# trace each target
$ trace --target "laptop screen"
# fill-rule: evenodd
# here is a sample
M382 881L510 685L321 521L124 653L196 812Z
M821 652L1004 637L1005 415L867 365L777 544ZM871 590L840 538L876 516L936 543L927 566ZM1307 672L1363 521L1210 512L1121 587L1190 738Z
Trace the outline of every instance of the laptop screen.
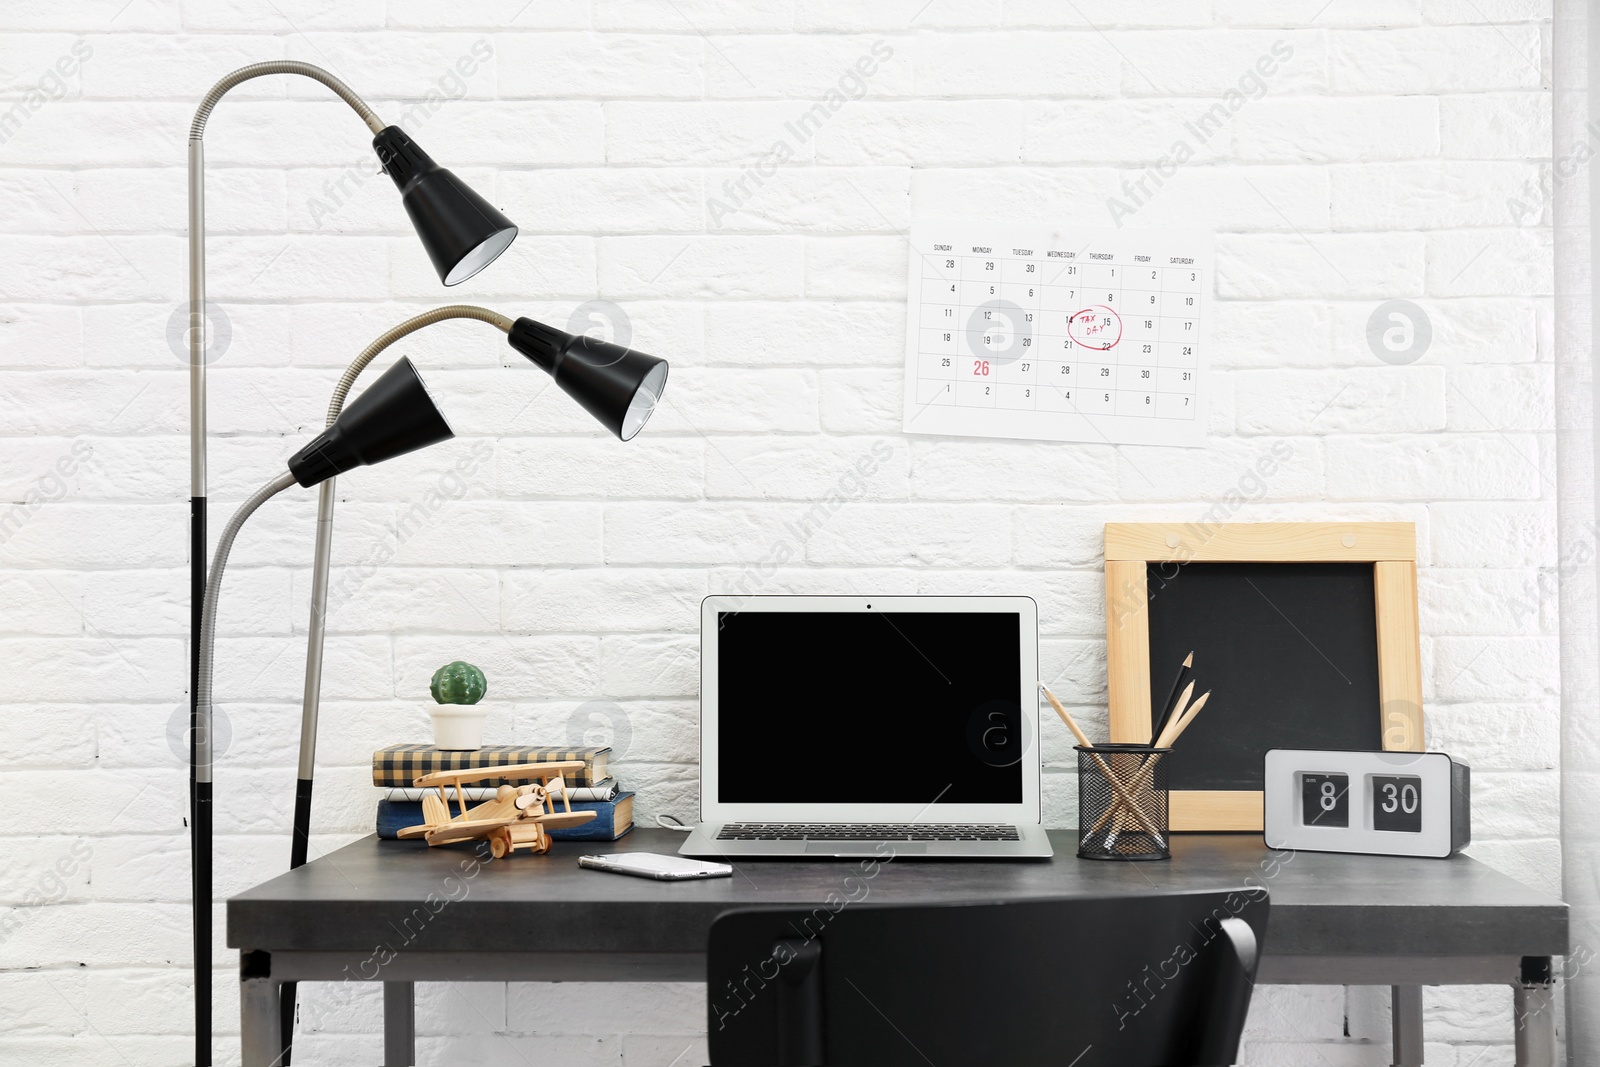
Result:
M1002 804L1023 802L1023 755L1027 748L1019 696L1023 619L1013 612L750 612L718 612L718 790L720 803L835 803Z

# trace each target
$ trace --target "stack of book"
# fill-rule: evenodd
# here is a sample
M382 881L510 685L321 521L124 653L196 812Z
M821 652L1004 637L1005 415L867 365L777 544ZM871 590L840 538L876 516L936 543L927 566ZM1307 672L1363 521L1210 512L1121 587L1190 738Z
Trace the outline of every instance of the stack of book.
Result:
M384 791L378 803L376 830L381 839L395 839L401 829L423 823L421 803L424 794L433 790L414 788L415 778L439 771L472 771L503 766L582 760L586 767L580 775L567 777L568 797L573 810L594 810L598 817L584 824L549 831L555 840L615 841L633 829L633 793L623 791L609 772L609 746L552 747L488 746L473 751L449 751L423 744L401 744L377 750L373 755L373 784ZM487 778L463 789L468 806L490 799L501 784L522 785L529 779ZM461 814L454 789L449 791L448 807L452 817Z

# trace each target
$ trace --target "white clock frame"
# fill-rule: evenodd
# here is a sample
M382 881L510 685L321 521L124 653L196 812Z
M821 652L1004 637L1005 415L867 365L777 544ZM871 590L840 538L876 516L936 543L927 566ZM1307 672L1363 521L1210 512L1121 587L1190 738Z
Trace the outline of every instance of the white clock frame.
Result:
M1274 749L1265 754L1264 793L1264 838L1268 848L1446 858L1470 843L1470 770L1444 753ZM1374 830L1372 777L1412 776L1420 779L1421 832ZM1303 822L1301 776L1305 774L1343 774L1349 777L1348 827L1313 825Z

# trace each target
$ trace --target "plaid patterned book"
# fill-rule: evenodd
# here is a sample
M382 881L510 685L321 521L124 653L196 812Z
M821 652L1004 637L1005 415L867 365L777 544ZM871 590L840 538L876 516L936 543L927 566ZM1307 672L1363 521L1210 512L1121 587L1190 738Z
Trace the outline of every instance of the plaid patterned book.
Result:
M569 780L569 784L578 787L592 787L608 778L609 746L540 747L507 745L488 746L472 751L446 751L427 744L400 744L374 751L372 764L374 785L381 787L409 787L422 775L442 771L473 770L521 764L582 760L586 765L585 772ZM474 785L493 787L503 784L520 785L529 779L484 779Z
M612 801L621 791L616 779L604 779L598 785L590 787L569 786L567 791L569 799L573 802ZM428 787L385 787L380 799L401 803L420 803L424 796L437 793L437 789ZM481 802L495 798L498 787L486 788L472 785L462 787L468 802ZM454 798L456 791L452 787L448 792Z

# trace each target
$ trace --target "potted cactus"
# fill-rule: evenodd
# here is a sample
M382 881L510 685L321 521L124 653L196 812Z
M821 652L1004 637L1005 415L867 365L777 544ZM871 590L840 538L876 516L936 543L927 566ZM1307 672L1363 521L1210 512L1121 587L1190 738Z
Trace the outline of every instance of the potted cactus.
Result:
M477 706L487 690L486 678L479 668L463 661L454 661L438 669L432 677L430 688L435 704L428 710L433 723L434 745L440 749L461 751L476 750L482 747L483 724L488 712Z

